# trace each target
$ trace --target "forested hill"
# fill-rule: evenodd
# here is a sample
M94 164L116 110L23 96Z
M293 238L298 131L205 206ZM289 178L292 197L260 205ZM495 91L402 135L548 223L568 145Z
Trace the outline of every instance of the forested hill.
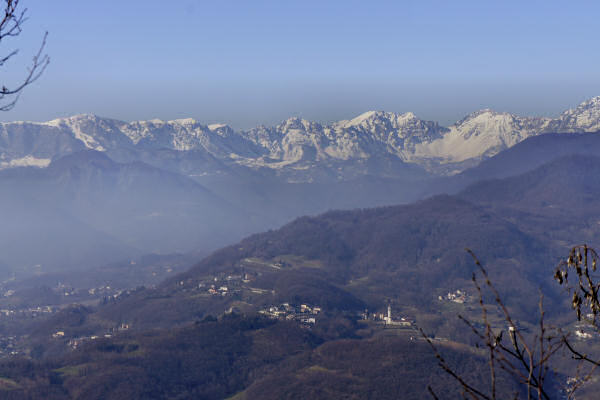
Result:
M487 267L501 291L518 313L526 317L534 316L537 300L525 301L536 297L539 286L548 289L547 303L550 310L555 299L563 301L551 279L555 265L573 242L592 242L599 232L598 224L588 218L598 189L595 185L599 160L593 157L572 156L554 161L526 174L488 183L475 184L456 196L442 195L408 205L346 211L335 211L312 217L302 217L276 230L250 236L238 243L215 252L184 273L165 282L155 289L144 289L98 310L103 318L132 320L138 326L184 323L211 313L219 313L237 304L231 296L207 303L199 295L201 286L217 276L241 276L249 272L251 281L238 299L255 306L290 301L324 304L330 309L346 310L377 309L387 301L424 310L436 310L438 296L459 289L472 289L471 276L476 267L464 248L471 248Z
M593 245L600 231L594 217L600 210L596 200L600 194L600 158L589 155L571 155L552 161L522 175L476 183L455 196L442 195L408 205L359 210L330 212L316 217L303 217L277 230L251 236L237 244L215 252L179 278L164 285L172 288L175 281L191 279L208 271L223 270L239 267L241 260L251 257L272 260L291 254L318 261L323 266L319 271L331 281L345 288L369 303L377 294L410 302L415 298L425 302L423 294L433 292L438 288L448 288L470 278L474 264L464 251L465 246L472 249L496 277L503 290L520 292L525 295L536 292L536 288L550 282L551 271L572 243L587 242Z
M124 398L141 394L161 377L172 376L157 387L160 398L201 394L210 399L237 394L236 399L291 397L325 398L346 395L350 389L357 393L377 393L382 382L403 382L402 387L390 383L391 393L406 391L407 398L423 398L426 384L402 365L414 365L414 371L434 371L431 354L424 343L413 343L415 330L389 339L376 323L358 321L365 309L379 312L391 303L397 316L403 315L449 346L443 352L458 365L473 365L472 371L477 371L477 353L456 313L478 318L471 276L476 266L464 249L471 247L483 262L513 316L531 330L537 320L538 288L544 288L546 317L556 321L571 313L563 293L550 281L557 261L568 249L568 237L577 241L599 234L598 221L588 219L599 188L595 177L600 169L600 158L576 156L556 160L526 174L471 186L456 196L440 195L409 205L331 212L313 217L302 217L276 230L254 235L210 255L183 274L179 274L155 288L140 288L106 301L97 308L67 308L30 329L31 355L44 361L0 365L16 393L47 393L60 399L76 393L93 398ZM270 322L255 315L283 303L313 305L323 309L308 333L294 321ZM464 290L470 298L463 305L444 300L445 295ZM125 323L133 328L105 339L101 335ZM71 352L68 343L88 338L83 347ZM392 370L377 367L383 358ZM393 359L386 355L395 350L399 353ZM452 386L440 381L442 391ZM264 343L274 344L268 353ZM91 342L92 335L103 339ZM501 320L494 328L503 328ZM57 331L65 335L53 338Z
M465 251L466 247L473 249L488 266L493 275L507 283L503 288L517 296L523 296L533 291L548 273L555 251L536 238L525 233L503 217L457 197L442 195L410 205L360 210L331 212L315 217L302 217L278 230L251 236L237 244L215 252L186 273L164 284L163 290L180 290L182 281L194 286L197 278L209 272L239 270L243 267L245 259L277 260L291 255L312 261L320 266L310 273L344 288L371 305L377 304L385 298L397 299L403 303L423 306L435 300L440 292L448 288L469 286L474 266L473 261ZM291 273L294 269L293 263L288 270L283 269L280 274Z
M0 363L0 396L7 400L35 399L60 400L75 399L98 400L162 399L234 399L239 400L262 399L329 399L333 398L422 399L428 396L427 386L431 385L447 399L461 399L460 391L445 372L437 367L437 360L426 343L405 337L383 337L372 340L345 339L325 342L318 336L290 322L229 315L218 320L210 319L182 328L168 330L153 330L139 335L125 334L116 338L95 340L62 357L44 361L16 359ZM485 358L465 346L450 346L442 344L446 360L457 368L466 379L482 382L487 381ZM500 371L496 382L499 393L514 393L515 382Z
M577 219L587 215L592 218L598 213L600 206L597 200L600 193L600 157L588 154L575 154L556 159L522 175L501 179L480 182L469 187L461 193L461 197L487 206L506 207L527 211L533 213L547 215L548 217L567 216Z

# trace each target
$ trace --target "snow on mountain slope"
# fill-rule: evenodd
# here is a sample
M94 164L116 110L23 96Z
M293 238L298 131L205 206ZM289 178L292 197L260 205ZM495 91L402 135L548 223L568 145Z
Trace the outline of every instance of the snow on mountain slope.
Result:
M520 117L509 113L501 113L486 109L471 114L449 127L444 127L435 122L420 120L412 112L401 114L377 111L369 111L352 119L323 124L298 118L291 118L273 127L262 126L245 131L236 131L224 124L204 125L192 119L135 121L130 123L88 115L80 115L42 123L18 122L0 124L0 168L7 168L36 160L50 160L85 148L100 151L126 150L130 155L143 152L146 158L153 152L192 152L200 158L212 157L228 164L254 168L269 168L281 172L286 170L307 171L317 168L342 168L349 163L391 157L397 160L397 167L402 168L403 163L419 164L436 173L454 173L512 146L528 137L544 133L592 132L600 130L600 96L582 103L574 109L566 111L557 118ZM193 157L185 160L188 166L193 162ZM42 163L35 161L36 165L43 166L46 161Z
M0 160L4 168L11 165L11 161L22 159L28 156L37 159L51 159L57 156L83 150L87 147L84 141L77 138L74 132L70 130L68 132L53 125L52 122L44 124L39 123L17 122L0 124Z
M122 132L123 122L113 119L103 118L90 114L82 114L66 118L58 119L45 123L45 125L56 127L67 135L72 135L75 139L79 140L84 144L86 148L98 151L106 151L106 149L116 147L124 147L131 146L131 140L124 136Z
M370 111L350 120L344 120L326 126L298 118L290 118L274 128L258 127L242 134L265 149L269 158L279 166L292 164L302 161L319 161L331 159L338 160L364 159L381 154L392 154L406 161L416 144L439 138L448 129L439 126L437 123L419 120L413 113L399 114L384 112Z
M254 154L254 149L248 146L248 142L236 134L228 125L218 124L209 126L203 125L193 119L189 118L169 121L164 121L155 119L148 121L137 121L129 123L122 123L120 130L136 146L147 148L160 148L171 149L180 151L201 150L217 156L226 158L233 154L248 156Z
M459 172L467 166L492 156L532 136L549 132L563 133L574 132L591 132L600 130L600 96L579 105L576 109L566 111L556 119L536 117L522 117L507 113L501 113L486 109L471 114L447 129L434 122L421 120L412 113L399 114L386 112L370 111L360 115L353 119L340 121L326 126L296 118L292 118L273 128L262 127L242 133L256 144L262 146L268 154L270 163L265 163L264 159L247 161L247 165L263 165L279 168L309 161L366 159L384 154L393 155L405 162L420 164L433 171L441 171L440 166L455 164L455 168L445 169L454 173Z
M518 117L508 113L499 113L486 109L471 114L462 120L451 126L447 134L433 141L420 143L416 148L414 154L415 159L424 158L439 158L441 162L459 162L473 158L488 158L516 144L530 136L541 133L549 124L550 118L526 118Z
M4 161L0 162L0 169L8 168L21 167L32 167L45 168L50 164L51 160L49 159L44 159L36 158L30 155L20 158L16 158L9 161Z
M600 130L600 95L589 100L583 102L575 109L568 110L561 114L559 118L551 122L548 128L548 132L581 132L583 131L592 132Z
M112 149L149 149L153 150L166 149L181 151L203 151L222 158L241 155L247 157L256 155L256 146L225 125L205 126L191 119L168 121L155 120L126 123L121 121L85 114L40 123L34 122L12 122L0 124L0 169L12 165L11 161L29 156L36 159L52 159L86 149L105 151Z
M244 165L277 168L291 167L305 168L307 163L331 160L363 160L384 154L398 157L401 161L419 164L434 172L456 173L467 167L492 156L532 136L549 132L565 133L570 132L590 132L600 130L600 96L579 105L576 109L566 111L557 118L522 117L507 113L500 113L487 109L472 113L448 128L434 122L421 120L412 113L400 114L376 111L369 111L349 120L343 120L327 126L297 118L292 118L272 128L260 127L240 133L265 150L265 156L244 160ZM444 164L451 166L443 169Z
M448 131L448 129L440 126L435 122L419 120L416 115L411 112L400 114L370 111L348 121L341 121L333 125L338 136L342 136L345 132L353 132L355 137L367 132L379 141L386 144L391 152L395 152L398 156L406 160L410 159L412 154L417 146L424 142L431 142L444 136Z

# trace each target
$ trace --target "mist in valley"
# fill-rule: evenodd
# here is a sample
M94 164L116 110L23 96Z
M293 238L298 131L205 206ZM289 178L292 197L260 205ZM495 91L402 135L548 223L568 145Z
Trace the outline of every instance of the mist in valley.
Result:
M223 2L186 1L167 5L161 1L45 2L34 0L4 0L0 22L0 234L0 398L13 399L373 399L474 398L596 399L600 384L596 369L600 362L600 274L597 269L600 228L600 90L595 28L600 7L592 4L442 2Z

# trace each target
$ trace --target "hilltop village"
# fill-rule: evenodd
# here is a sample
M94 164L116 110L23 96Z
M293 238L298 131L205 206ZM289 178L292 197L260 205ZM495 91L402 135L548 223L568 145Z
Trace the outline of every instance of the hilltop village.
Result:
M322 312L322 307L310 305L307 304L295 305L288 303L284 303L278 306L276 305L260 310L259 313L275 319L290 320L296 321L304 325L314 325L316 322L316 316Z

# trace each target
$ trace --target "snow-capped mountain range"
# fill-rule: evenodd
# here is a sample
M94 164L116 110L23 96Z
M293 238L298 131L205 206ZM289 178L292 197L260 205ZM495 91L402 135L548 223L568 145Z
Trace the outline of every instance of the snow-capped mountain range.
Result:
M164 253L194 250L210 251L241 239L246 234L271 229L300 216L323 213L328 210L362 208L407 203L438 193L453 193L478 180L520 174L563 155L598 152L597 134L575 135L569 132L600 132L600 97L589 100L555 118L529 118L486 110L476 112L448 127L420 119L412 113L368 112L348 120L322 124L293 117L275 126L239 131L222 124L205 125L192 119L125 122L86 114L44 122L20 122L0 123L0 248L0 273L3 265L13 270L43 264L45 268L75 267L90 260L109 262L145 253ZM547 132L561 132L566 134L531 137ZM475 168L457 173L486 160Z
M236 131L224 124L204 125L192 119L165 121L157 120L126 122L89 115L80 115L40 123L30 122L0 123L0 169L27 165L45 167L54 159L80 150L91 149L107 153L121 162L152 159L151 153L168 151L186 153L187 172L197 174L211 174L218 170L219 164L248 167L253 169L268 168L278 173L310 171L316 168L340 170L350 162L365 162L381 158L397 161L399 165L417 164L434 173L453 174L494 155L531 136L547 133L594 132L600 130L600 96L581 103L577 108L566 111L556 118L523 117L486 109L472 113L449 127L444 127L435 122L422 120L410 112L402 114L388 112L370 111L351 119L328 124L322 124L298 118L291 118L273 127L262 126L245 131ZM202 166L190 167L198 157L202 159ZM212 167L207 167L208 159Z

